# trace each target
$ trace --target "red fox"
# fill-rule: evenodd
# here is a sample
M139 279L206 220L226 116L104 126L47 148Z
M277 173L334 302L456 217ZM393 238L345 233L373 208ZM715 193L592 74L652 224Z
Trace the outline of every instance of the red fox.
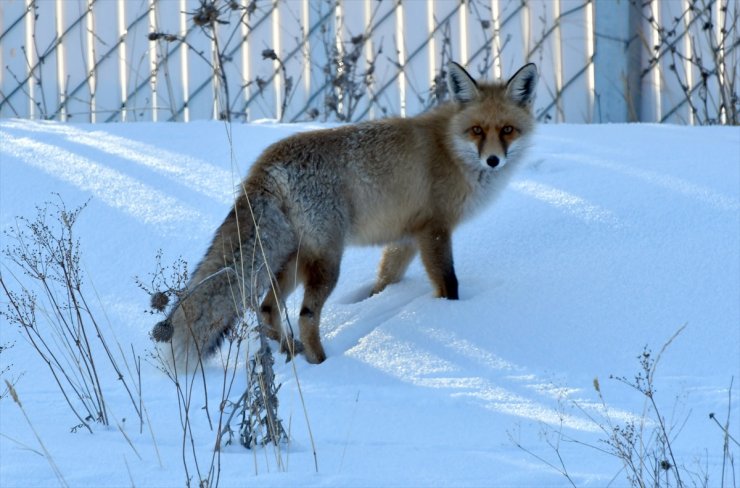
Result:
M532 107L538 75L535 64L527 64L505 83L477 83L459 64L450 63L448 77L451 101L416 117L388 119L295 134L268 147L252 167L233 206L179 301L173 305L166 319L155 326L151 334L157 341L172 341L175 363L188 368L217 349L224 334L248 308L257 311L271 338L280 341L283 351L302 350L309 363L322 363L326 357L318 331L322 307L337 283L345 245L385 245L373 294L400 280L417 251L439 298L458 299L458 281L454 270L451 235L458 224L472 215L502 190L522 155L535 124ZM305 286L299 318L300 344L281 327L280 306L299 281Z

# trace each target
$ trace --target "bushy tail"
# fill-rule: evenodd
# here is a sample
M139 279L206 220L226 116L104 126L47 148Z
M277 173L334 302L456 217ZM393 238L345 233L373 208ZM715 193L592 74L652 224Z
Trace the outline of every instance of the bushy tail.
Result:
M256 311L260 299L270 287L270 280L282 267L291 254L295 251L296 241L293 231L275 196L259 190L238 197L232 210L217 231L211 245L180 298L174 305L165 320L155 325L152 334L153 338L162 342L171 341L174 364L178 371L191 371L199 364L200 360L214 352L226 332L248 308Z

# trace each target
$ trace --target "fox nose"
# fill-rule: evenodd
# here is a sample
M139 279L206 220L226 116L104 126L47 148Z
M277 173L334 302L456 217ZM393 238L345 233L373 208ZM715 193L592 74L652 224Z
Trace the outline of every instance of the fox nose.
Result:
M494 155L487 157L487 164L492 168L494 168L498 165L500 161L498 156Z

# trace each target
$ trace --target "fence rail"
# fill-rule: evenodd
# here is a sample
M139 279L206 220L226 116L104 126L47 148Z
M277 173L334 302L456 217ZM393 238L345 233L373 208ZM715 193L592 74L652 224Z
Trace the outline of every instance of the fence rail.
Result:
M492 78L506 77L527 61L537 62L541 72L536 108L539 120L575 122L648 121L684 123L738 123L739 7L735 0L11 0L0 0L0 116L78 121L190 120L228 117L239 120L270 118L286 121L319 120L359 120L389 114L417 114L446 96L444 77L447 61L458 60L477 76Z

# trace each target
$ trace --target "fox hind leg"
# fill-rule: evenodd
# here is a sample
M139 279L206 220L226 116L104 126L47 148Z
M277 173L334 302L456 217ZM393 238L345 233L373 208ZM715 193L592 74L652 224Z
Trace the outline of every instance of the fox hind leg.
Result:
M294 339L292 330L287 332L283 329L281 313L284 312L285 300L292 292L296 288L298 280L302 278L297 274L297 259L293 254L277 275L275 282L275 288L270 287L260 307L259 313L260 319L266 327L266 333L268 337L280 343L282 353L286 353L289 358L303 351L303 345Z
M304 278L305 291L299 319L300 337L305 349L304 353L308 362L317 364L322 362L327 358L320 340L319 329L320 317L323 306L336 285L339 275L341 255L336 257L326 257L304 261L300 264Z

